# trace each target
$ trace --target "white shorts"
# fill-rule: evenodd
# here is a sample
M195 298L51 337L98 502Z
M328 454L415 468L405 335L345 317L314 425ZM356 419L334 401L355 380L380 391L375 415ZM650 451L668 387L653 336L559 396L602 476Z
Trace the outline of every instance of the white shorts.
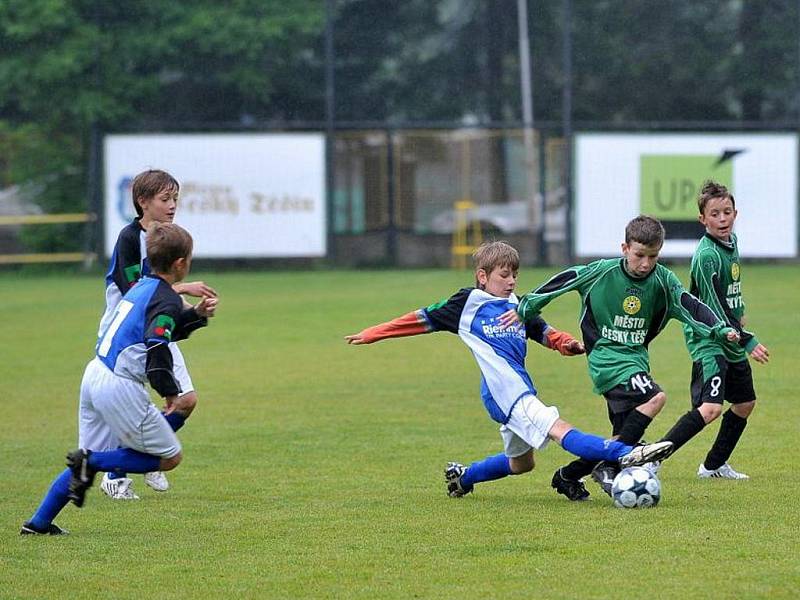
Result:
M531 449L543 449L549 441L548 434L559 417L559 413L557 407L545 406L534 394L527 394L518 401L512 410L508 422L500 427L500 432L503 442L505 455L512 458L522 455Z
M148 391L144 384L115 375L96 357L86 366L80 390L79 427L79 447L95 451L113 450L119 447L126 447L148 454L171 459L181 451L180 442L163 415L150 400Z
M181 390L180 395L182 396L195 390L183 356L179 348L177 343L170 343L168 346L172 354L173 362L173 372L180 386Z

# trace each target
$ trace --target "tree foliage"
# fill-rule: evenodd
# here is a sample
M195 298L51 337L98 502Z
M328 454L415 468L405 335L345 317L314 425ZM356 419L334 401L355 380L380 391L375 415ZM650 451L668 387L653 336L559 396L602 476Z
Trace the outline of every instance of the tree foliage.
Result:
M257 125L264 122L321 124L325 117L324 44L325 6L324 0L130 0L5 0L0 5L0 175L3 183L30 181L40 188L39 201L46 211L75 210L85 207L88 140L93 124L105 130L161 127L182 124L192 128ZM735 0L674 1L572 0L574 118L579 121L618 123L660 120L788 121L797 119L800 61L796 37L799 4L785 0L762 2ZM510 0L335 0L336 110L337 120L384 122L432 121L457 123L520 122L521 109L516 1ZM563 85L562 44L565 1L529 2L535 119L556 122L561 118Z

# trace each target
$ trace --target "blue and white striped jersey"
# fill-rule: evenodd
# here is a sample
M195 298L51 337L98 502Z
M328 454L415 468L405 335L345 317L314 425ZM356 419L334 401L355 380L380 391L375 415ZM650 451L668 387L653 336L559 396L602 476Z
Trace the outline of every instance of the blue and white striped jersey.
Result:
M447 331L458 334L472 352L482 373L481 396L485 407L492 419L500 423L506 423L513 407L520 398L527 394L536 394L534 383L525 368L527 337L547 346L545 334L550 327L539 316L515 327L503 329L498 325L498 317L509 310L517 307L519 299L513 294L508 298L497 297L477 288L463 288L448 299L418 311L419 316L424 319L432 331Z

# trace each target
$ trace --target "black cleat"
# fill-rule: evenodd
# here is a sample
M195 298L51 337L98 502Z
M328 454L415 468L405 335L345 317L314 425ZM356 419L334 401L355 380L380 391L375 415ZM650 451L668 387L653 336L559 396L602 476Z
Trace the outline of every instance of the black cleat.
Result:
M612 496L612 485L614 480L621 469L616 463L609 461L602 461L592 471L591 476L601 487L604 492L610 497Z
M582 480L571 480L563 477L560 467L554 474L552 479L551 486L560 494L565 495L570 501L582 501L587 499L590 495Z
M444 472L448 496L456 498L462 497L472 492L474 488L473 486L463 486L461 481L467 469L463 464L452 462L448 462Z
M92 486L96 472L96 470L89 466L88 459L92 451L84 449L77 449L67 454L67 465L71 472L68 498L79 508L84 504L86 491Z
M42 530L37 528L30 522L26 522L21 526L20 535L52 535L50 536L66 535L70 532L62 528L51 522L46 529Z

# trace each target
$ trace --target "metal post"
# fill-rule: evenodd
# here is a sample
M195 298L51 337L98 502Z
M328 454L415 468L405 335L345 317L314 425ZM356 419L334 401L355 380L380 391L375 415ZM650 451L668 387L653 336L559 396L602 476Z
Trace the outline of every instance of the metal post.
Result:
M534 172L535 165L534 146L532 79L531 74L531 57L529 39L527 0L517 0L518 34L521 95L523 111L523 130L525 154L525 166L527 186L527 191L529 195L529 225L531 232L537 236L538 255L541 262L542 254L542 210L541 199L536 192Z
M387 261L392 266L398 266L397 261L397 247L396 202L395 162L394 149L394 132L388 129L386 133L387 143L387 208L388 216L386 246Z
M334 158L335 148L334 144L335 128L335 60L334 38L335 0L326 0L325 6L326 10L325 41L325 110L326 124L325 157L326 173L325 177L326 187L326 223L327 255L329 260L335 260L336 254L334 246L334 209L335 163Z
M565 196L567 208L566 215L566 241L568 261L571 265L574 261L574 226L573 203L573 163L572 159L573 145L572 114L572 80L573 76L572 69L572 0L563 0L562 58L563 68L562 107L562 117L563 133L565 144Z

